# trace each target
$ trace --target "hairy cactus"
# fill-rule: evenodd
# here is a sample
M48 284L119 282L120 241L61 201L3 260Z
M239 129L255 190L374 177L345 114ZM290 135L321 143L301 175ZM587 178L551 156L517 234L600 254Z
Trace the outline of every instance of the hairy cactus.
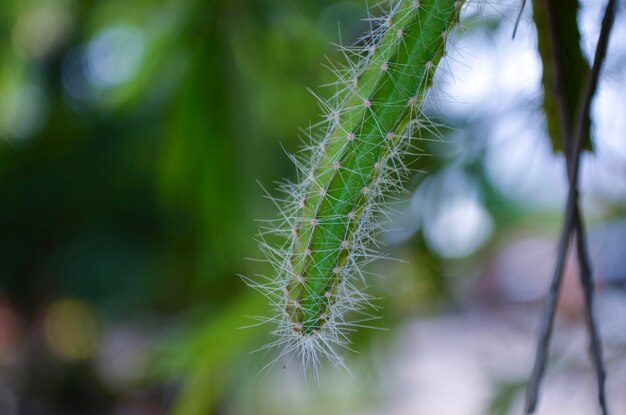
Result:
M261 247L276 273L259 281L247 281L268 296L277 313L267 320L276 325L277 340L267 347L281 347L281 356L294 353L300 357L304 368L315 367L324 355L339 364L343 364L338 350L349 343L346 332L368 318L369 297L362 292L365 265L381 256L376 250L375 237L380 228L381 204L386 196L402 189L402 181L410 173L402 158L416 149L416 131L429 124L421 110L425 94L432 82L434 73L445 52L447 42L459 18L462 1L448 0L398 0L385 3L383 16L372 18L373 29L353 47L343 48L348 64L336 71L337 79L333 96L327 100L320 100L326 112L324 121L310 132L310 140L302 153L291 157L298 170L299 182L283 184L280 189L287 196L278 202L281 217L260 231ZM269 241L268 234L278 234L282 242Z

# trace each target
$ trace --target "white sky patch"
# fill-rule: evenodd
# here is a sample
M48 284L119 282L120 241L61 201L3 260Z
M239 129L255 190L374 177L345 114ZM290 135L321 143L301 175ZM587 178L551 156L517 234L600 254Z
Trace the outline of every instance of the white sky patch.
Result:
M552 152L550 141L540 125L528 123L531 117L528 113L526 120L519 114L513 112L508 115L503 115L496 120L491 132L485 160L485 166L488 177L494 186L501 192L508 197L531 206L548 207L561 204L565 197L567 188L567 181L563 157Z
M455 44L447 60L453 79L444 86L444 92L456 101L446 108L461 114L475 109L482 112L487 109L502 110L502 106L518 100L522 97L536 95L540 87L542 70L540 57L536 49L536 36L534 31L521 27L515 40L511 41L512 25L504 23L498 31L492 33L485 29L470 31L462 36Z
M626 89L622 86L607 82L604 86L598 89L592 107L592 116L594 120L593 134L597 145L597 152L599 157L615 157L621 159L621 161L626 162ZM622 116L615 116L620 113Z
M478 102L489 102L490 96L493 92L491 85L495 62L493 50L486 43L486 37L481 33L472 33L460 39L457 46L450 54L447 62L452 78L443 84L444 93L452 98L446 106L445 112L464 115L474 107L470 104Z

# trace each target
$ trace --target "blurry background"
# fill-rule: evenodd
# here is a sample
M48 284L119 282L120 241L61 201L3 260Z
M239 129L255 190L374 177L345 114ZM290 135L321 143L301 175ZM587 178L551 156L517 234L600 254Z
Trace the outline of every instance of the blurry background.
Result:
M372 269L384 275L371 281L370 292L384 309L376 326L390 330L362 330L353 337L357 353L345 352L351 375L341 368L327 367L306 387L294 361L259 375L273 354L249 353L271 340L270 327L240 329L268 312L264 299L243 284L237 274L253 275L270 271L262 263L244 260L260 256L255 244L256 218L272 218L276 213L257 181L272 192L273 182L295 174L284 152L298 150L298 129L318 120L320 110L306 88L333 80L323 63L339 59L332 42L352 43L367 27L365 6L362 0L0 0L0 413L4 415L93 414L137 415L256 414L419 414L456 415L520 413L525 383L531 369L541 306L553 266L566 189L563 156L552 154L541 109L541 67L530 10L525 12L516 40L510 39L518 2L467 8L464 34L459 34L429 100L429 115L447 127L422 145L427 155L415 161L416 175L394 210L384 250L404 262L377 263ZM583 155L583 207L588 223L598 289L597 304L608 369L608 392L613 415L626 413L626 21L622 12L616 22L605 71L593 108L595 153ZM594 374L590 368L576 266L569 266L559 308L553 352L539 410L539 414L596 414ZM592 55L605 2L588 0L580 11L583 47L588 57Z

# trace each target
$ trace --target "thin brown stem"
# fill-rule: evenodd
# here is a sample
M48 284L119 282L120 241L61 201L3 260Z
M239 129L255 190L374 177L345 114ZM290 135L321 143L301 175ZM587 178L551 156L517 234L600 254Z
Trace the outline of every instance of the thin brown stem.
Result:
M534 412L537 404L541 381L545 370L556 309L557 302L564 271L569 245L571 232L574 224L574 211L569 209L569 206L575 206L576 197L574 193L570 191L567 206L566 215L558 247L557 259L551 283L544 306L539 338L534 365L527 391L526 400L526 414L530 414Z
M512 39L514 39L521 19L527 0L522 0L521 3L520 9L516 18L513 31L512 34Z
M545 369L557 302L570 240L575 233L576 239L577 253L580 269L581 283L584 292L586 311L586 317L591 339L591 350L597 377L599 402L603 415L608 415L605 393L605 369L603 364L601 343L593 308L593 284L591 264L586 241L585 230L578 204L578 180L580 168L580 158L589 118L591 102L597 88L600 71L607 51L609 37L614 21L616 4L615 0L609 0L603 20L592 68L583 90L583 96L578 109L572 135L566 133L570 131L569 125L564 125L565 148L569 186L564 223L559 244L557 259L551 285L545 304L535 362L527 391L526 414L534 413L536 407L541 380Z
M591 354L596 372L598 391L598 399L603 415L608 415L608 409L606 400L605 387L606 372L603 360L601 339L593 305L593 293L594 289L592 269L586 237L584 222L578 208L575 213L577 255L579 262L581 284L583 288L586 314L585 315L590 337Z

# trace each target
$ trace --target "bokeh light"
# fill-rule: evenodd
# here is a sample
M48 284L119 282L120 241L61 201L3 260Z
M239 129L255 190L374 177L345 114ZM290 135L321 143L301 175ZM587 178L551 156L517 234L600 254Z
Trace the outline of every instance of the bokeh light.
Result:
M116 25L107 28L98 33L86 48L86 65L88 70L87 75L91 83L98 88L104 88L118 85L128 81L136 74L142 61L144 50L142 33L138 28L130 25Z
M82 360L91 358L97 350L99 339L99 330L97 317L92 308L85 302L73 299L62 299L51 304L44 318L45 334L48 345L55 354L62 359L75 360Z

